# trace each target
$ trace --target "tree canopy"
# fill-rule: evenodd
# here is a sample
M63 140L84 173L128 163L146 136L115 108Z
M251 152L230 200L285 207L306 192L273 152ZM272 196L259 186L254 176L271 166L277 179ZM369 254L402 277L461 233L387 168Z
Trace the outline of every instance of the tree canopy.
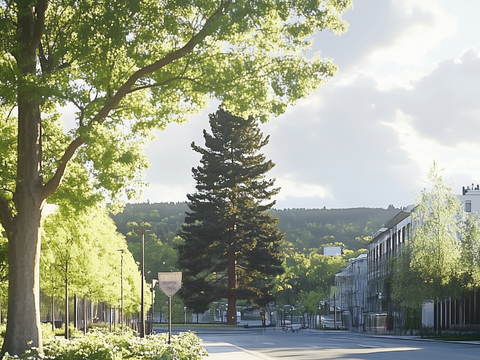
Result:
M459 295L460 285L458 281L462 272L462 238L465 234L463 223L464 212L457 196L453 194L450 186L446 184L435 163L428 175L429 186L420 192L417 198L417 205L411 215L413 220L411 237L407 238L401 253L394 262L393 297L406 305L413 306L419 306L423 301L432 300L443 300L447 297Z
M275 284L274 291L277 304L298 306L302 304L307 312L311 314L315 313L318 308L318 302L324 299L329 292L331 287L334 283L335 274L339 272L341 268L347 264L347 260L365 252L364 248L356 252L351 250L345 249L342 255L334 256L323 256L323 246L316 249L311 249L307 252L296 252L293 247L284 244L284 260L283 265L285 272L275 280ZM325 244L325 246L345 246L340 243Z
M300 1L282 0L239 1L227 0L211 1L103 0L94 2L87 0L0 0L0 113L2 136L0 155L4 162L0 187L0 218L9 242L9 292L8 323L2 352L21 355L29 342L41 350L42 346L38 306L40 237L41 214L47 198L51 203L64 196L78 206L96 201L107 194L115 198L125 193L131 198L142 183L142 171L148 166L142 148L156 130L173 121L184 121L192 113L206 106L209 98L216 98L237 115L253 115L264 120L284 112L286 107L316 90L338 70L330 60L314 55L308 58L312 34L321 29L341 33L348 27L341 14L352 5L349 0ZM73 106L76 110L71 129L65 134L59 121L63 106Z
M121 255L118 250L123 249L123 272L124 314L137 313L140 308L140 273L131 253L127 251L127 244L124 237L118 233L112 219L108 215L108 210L101 206L89 207L87 211L73 211L62 206L54 213L45 217L43 229L44 233L42 246L40 286L44 294L61 299L65 299L65 285L67 281L70 294L75 294L82 298L104 302L112 306L120 307Z

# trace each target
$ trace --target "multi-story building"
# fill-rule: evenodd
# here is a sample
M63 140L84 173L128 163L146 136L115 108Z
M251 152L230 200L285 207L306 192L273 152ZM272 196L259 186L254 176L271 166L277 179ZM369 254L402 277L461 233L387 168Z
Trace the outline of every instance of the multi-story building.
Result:
M410 235L412 227L411 211L413 207L401 211L374 234L370 242L367 247L368 261L368 286L367 309L365 313L365 322L367 331L391 331L402 326L402 318L396 305L391 299L392 292L391 285L391 279L392 275L389 265L392 257L399 255L406 240Z
M468 213L471 212L475 212L480 213L480 185L476 185L472 184L472 186L462 187L462 195L458 195L458 197L461 202L463 206L464 211Z
M372 239L367 247L368 277L368 290L366 310L364 314L366 331L401 331L407 328L419 328L426 326L450 330L480 330L480 291L473 292L459 300L447 299L434 305L433 302L424 302L421 312L403 310L391 299L392 291L391 284L392 274L389 264L392 257L399 255L406 240L412 233L415 223L412 219L411 213L415 209L411 206L401 211L381 228L373 234ZM480 212L480 185L462 188L462 194L458 196L465 212Z
M339 288L337 292L338 296L337 305L340 309L342 327L358 331L363 331L364 323L362 314L365 310L367 298L367 254L362 254L355 258L349 259L347 266L343 268L340 272L335 275L335 286Z

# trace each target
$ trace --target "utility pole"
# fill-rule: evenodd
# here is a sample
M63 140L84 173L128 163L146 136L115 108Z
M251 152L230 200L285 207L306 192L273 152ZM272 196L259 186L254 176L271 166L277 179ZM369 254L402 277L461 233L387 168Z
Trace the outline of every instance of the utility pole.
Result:
M124 249L119 249L117 250L121 252L121 309L120 316L121 332L123 332L123 328L124 320L123 322L124 315L123 296L123 257Z
M144 266L145 262L145 233L149 231L150 230L142 229L138 229L137 231L142 234L141 251L141 315L140 336L141 338L145 338L145 310L144 303L145 305L144 298L144 284L145 270Z

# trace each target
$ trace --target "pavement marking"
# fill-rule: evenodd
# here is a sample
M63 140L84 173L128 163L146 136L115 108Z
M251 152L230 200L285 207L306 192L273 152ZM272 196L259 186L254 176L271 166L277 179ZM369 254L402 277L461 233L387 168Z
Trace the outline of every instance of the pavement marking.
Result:
M210 357L214 359L219 359L219 355L223 360L226 356L232 359L246 359L244 358L252 359L256 359L273 360L272 358L266 355L256 351L246 349L236 345L230 343L222 342L203 342L202 346L209 352Z
M373 348L377 348L382 347L378 345L374 345L358 344L354 344L357 346L362 347Z

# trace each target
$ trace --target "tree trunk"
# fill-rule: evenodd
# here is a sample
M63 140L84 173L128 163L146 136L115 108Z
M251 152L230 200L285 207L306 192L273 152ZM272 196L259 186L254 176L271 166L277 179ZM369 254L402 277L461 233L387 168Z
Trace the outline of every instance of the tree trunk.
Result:
M228 256L228 298L227 321L227 325L237 325L236 316L236 304L237 300L236 293L237 283L236 279L235 260L236 262L234 249L230 249Z
M55 308L55 303L54 305L55 299L54 301L54 297L52 294L51 299L51 305L52 319L51 317L52 323L52 330L54 333L55 329L55 312L54 314Z
M26 100L27 95L19 94L18 161L17 184L14 200L17 213L12 220L12 232L7 234L9 242L9 288L7 326L2 353L20 355L31 346L41 349L42 345L40 326L39 296L39 280L41 235L40 231L43 202L41 198L42 183L41 172L41 129L39 107Z
M40 327L39 284L41 237L41 217L43 202L41 195L43 180L41 176L41 124L39 106L29 101L28 91L23 92L19 91L18 100L18 161L17 184L14 198L14 202L17 213L11 223L11 232L7 234L9 242L9 281L7 327L2 352L7 352L12 355L22 355L24 351L32 346L42 351L42 343Z
M65 279L65 339L69 340L69 306L68 287L68 275L67 275ZM67 259L66 268L66 273L68 274L68 261Z
M39 289L40 233L40 212L38 204L35 208L32 203L31 207L27 206L18 212L13 233L9 237L9 277L7 325L2 354L6 352L12 355L22 355L24 351L32 346L42 350L42 344L40 324Z
M74 329L78 330L78 299L77 294L74 294L74 302L73 307L74 305L73 313L74 311L73 318L74 316L73 320L74 324L73 325Z
M33 346L42 352L42 343L40 327L39 278L41 237L40 232L42 208L44 204L42 169L42 133L40 109L41 96L35 93L37 89L29 78L36 72L36 50L41 34L35 27L36 22L42 24L46 1L39 1L35 10L36 17L29 2L19 4L17 24L17 36L19 40L15 56L19 71L17 99L18 107L18 140L16 188L13 200L14 207L8 217L2 216L2 221L7 232L9 247L9 281L7 325L2 354L7 352L11 355L22 355L25 350Z
M84 326L83 330L85 336L87 332L87 318L88 320L87 313L87 300L84 296L83 304L84 302L84 310L83 315L84 319Z

